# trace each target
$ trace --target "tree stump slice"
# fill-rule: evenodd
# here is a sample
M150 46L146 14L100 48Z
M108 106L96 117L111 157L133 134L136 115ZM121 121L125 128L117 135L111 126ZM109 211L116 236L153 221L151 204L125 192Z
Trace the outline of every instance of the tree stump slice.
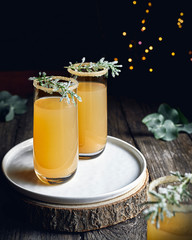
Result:
M143 180L133 189L126 193L118 197L101 202L88 204L70 205L52 204L38 201L27 198L23 199L24 208L29 219L31 224L46 230L65 232L82 232L99 229L114 225L132 218L136 217L145 207L141 204L147 201L147 185L149 177L147 169Z

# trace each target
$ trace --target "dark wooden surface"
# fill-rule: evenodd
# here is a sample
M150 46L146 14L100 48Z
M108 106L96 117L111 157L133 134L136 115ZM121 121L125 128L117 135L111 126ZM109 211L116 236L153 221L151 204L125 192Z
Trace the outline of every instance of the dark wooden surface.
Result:
M164 142L153 138L152 134L148 132L146 127L141 122L142 118L148 114L157 110L158 105L154 103L146 103L143 101L131 99L127 97L118 97L108 96L108 135L114 136L124 140L138 148L145 155L150 176L150 180L169 174L169 171L173 171L180 170L182 173L187 172L191 172L192 166L192 136L183 133L179 135L178 139L171 142ZM146 222L141 214L135 218L111 227L95 231L75 234L64 233L46 232L40 229L34 227L28 223L27 216L17 208L13 195L13 191L4 179L2 171L0 171L0 240L20 239L24 240L39 239L58 240L62 239L71 240L106 240L145 240L147 231L146 226ZM0 121L0 159L2 160L7 151L17 144L27 139L32 137L32 128L33 114L32 105L33 101L31 96L28 103L28 113L18 116L13 121L6 123Z

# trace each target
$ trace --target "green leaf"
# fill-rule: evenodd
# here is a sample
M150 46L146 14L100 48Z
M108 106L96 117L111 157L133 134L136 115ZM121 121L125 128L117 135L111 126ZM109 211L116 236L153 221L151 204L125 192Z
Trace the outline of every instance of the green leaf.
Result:
M11 106L8 113L5 117L5 120L6 122L10 121L14 119L14 107Z
M162 139L166 134L166 128L163 126L159 126L161 127L156 128L153 132L155 138L158 139Z
M14 105L15 102L20 100L21 98L17 95L12 95L14 96L10 96L6 101L8 104L13 105Z
M154 130L155 130L160 127L161 127L162 123L162 121L157 118L155 119L156 118L152 119L146 123L146 125L148 128L148 130L154 132Z
M142 122L145 124L150 121L155 119L159 119L160 122L163 122L164 118L162 114L157 113L153 113L148 115L142 119Z
M189 134L191 134L192 132L192 123L188 123L186 124L181 125L183 126L178 126L178 131L181 132L185 132Z
M179 114L177 110L173 108L172 108L167 104L161 104L158 109L158 113L162 114L164 116L165 120L168 119L173 121L173 123L178 123L180 119L179 118Z
M27 105L26 107L27 99L22 98L17 95L11 95L9 92L5 91L1 91L0 94L0 120L5 121L10 121L14 118L15 114L22 114L26 112L27 110Z
M178 134L178 130L177 128L171 120L167 120L165 121L163 126L165 127L166 131L166 133L162 139L167 141L171 141L177 138Z
M11 94L7 91L1 91L0 94L0 101L3 101L9 98L10 96L11 98Z
M27 107L25 103L21 101L19 101L15 103L14 106L14 110L16 114L22 114L26 113L27 109Z
M179 122L183 124L186 124L190 122L188 120L181 111L180 109L177 109L179 116L180 121Z

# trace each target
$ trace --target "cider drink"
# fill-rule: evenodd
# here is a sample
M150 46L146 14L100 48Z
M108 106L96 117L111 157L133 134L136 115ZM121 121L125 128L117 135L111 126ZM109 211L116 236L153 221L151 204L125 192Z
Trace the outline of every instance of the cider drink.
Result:
M81 95L82 101L78 106L79 131L79 152L86 154L96 153L104 149L106 143L107 135L107 90L105 85L101 83L95 82L80 82L78 89L78 95Z
M191 212L187 213L181 212L176 212L174 217L169 218L165 216L164 215L164 220L160 222L160 228L156 228L156 224L152 224L150 220L148 220L147 225L147 240L192 240L192 214Z
M79 157L82 159L90 159L98 156L104 151L107 140L107 85L106 74L108 73L108 69L105 68L97 72L85 72L87 71L81 72L75 71L69 68L68 71L79 83L78 91L78 95L82 97L82 102L78 106L78 113L79 135ZM89 63L83 63L84 66Z
M192 179L189 174L182 176L177 173L177 176L175 173L170 176L164 176L152 181L149 185L148 190L148 196L149 202L158 203L159 209L156 208L155 205L152 205L150 210L146 210L145 209L146 213L154 212L156 215L151 215L147 222L147 240L192 240L192 206L189 196L187 199L185 195L185 202L182 197L184 190L189 193L187 188L189 183L192 183ZM175 185L171 186L169 184L166 188L159 187L160 185L168 183L174 183ZM158 193L155 194L154 190L159 188ZM156 225L156 218L160 220ZM176 185L176 183L180 181L180 185ZM158 216L157 218L157 214L163 214ZM175 204L176 200L179 201ZM172 200L174 204L170 202ZM154 221L151 220L154 219Z
M35 172L39 179L45 183L52 184L62 183L69 179L73 176L76 171L78 162L78 126L77 105L72 102L67 102L65 98L61 101L60 97L55 94L50 94L45 91L41 86L35 85L36 89L36 96L34 101L33 146L34 166Z

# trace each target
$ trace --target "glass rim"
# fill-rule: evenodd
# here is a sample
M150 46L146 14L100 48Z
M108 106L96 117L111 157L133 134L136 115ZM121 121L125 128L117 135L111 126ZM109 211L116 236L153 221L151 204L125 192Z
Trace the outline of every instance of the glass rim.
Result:
M178 182L178 177L176 176L170 175L168 176L164 176L156 179L151 182L148 187L148 197L150 201L155 201L157 200L156 197L149 193L149 191L153 191L156 187L162 184L169 183ZM192 205L190 202L189 204L185 203L181 203L180 206L172 205L168 205L168 209L173 212L180 212L187 213L192 212ZM192 184L192 181L191 182Z
M70 68L67 68L67 71L73 75L85 77L97 77L102 76L108 73L108 69L107 68L103 68L103 70L97 71L88 72L84 72L76 71ZM75 66L79 66L80 64L84 65L88 65L89 63L87 62L85 63L77 63L73 65Z
M73 90L77 89L77 88L79 84L77 80L76 79L62 76L51 76L53 80L54 79L58 79L66 81L70 82L68 81L70 81L74 83L73 85L69 86L70 91L71 90ZM61 92L61 90L59 89L56 91L53 90L53 88L50 88L44 87L38 84L40 83L35 79L33 82L33 86L37 89L39 89L45 92L51 93L56 92Z

